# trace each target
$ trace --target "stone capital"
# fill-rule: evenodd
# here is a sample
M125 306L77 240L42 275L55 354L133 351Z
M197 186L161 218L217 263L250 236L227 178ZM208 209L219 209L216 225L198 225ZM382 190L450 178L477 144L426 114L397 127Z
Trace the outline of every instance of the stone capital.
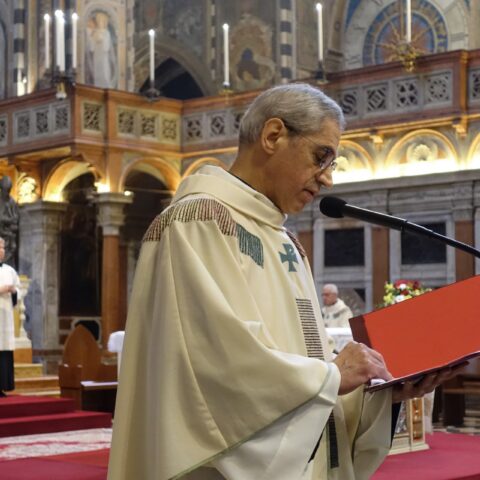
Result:
M98 193L95 198L95 200L98 206L98 212L97 219L98 223L102 228L104 236L110 235L117 236L119 235L119 230L124 224L125 217L124 210L125 205L132 203L133 199L133 195L126 195L122 193L107 192L105 193Z

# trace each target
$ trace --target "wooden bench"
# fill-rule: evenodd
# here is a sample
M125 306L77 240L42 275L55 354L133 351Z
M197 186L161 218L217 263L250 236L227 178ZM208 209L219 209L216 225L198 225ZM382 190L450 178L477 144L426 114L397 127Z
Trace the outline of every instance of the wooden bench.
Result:
M62 363L59 367L59 380L61 396L74 399L78 410L102 411L113 414L118 383L117 378L117 366L102 363L102 353L101 349L88 329L79 324L70 334L65 342Z

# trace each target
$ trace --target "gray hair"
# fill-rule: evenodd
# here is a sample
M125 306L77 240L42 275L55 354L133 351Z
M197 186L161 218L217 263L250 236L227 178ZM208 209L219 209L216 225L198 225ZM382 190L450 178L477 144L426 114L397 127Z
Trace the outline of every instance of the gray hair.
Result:
M240 144L252 144L259 138L265 122L271 118L279 118L283 120L289 130L297 134L305 134L317 132L325 119L330 119L336 122L342 131L345 126L345 119L341 109L337 103L320 90L308 84L302 83L293 83L274 87L263 92L255 99L245 113L240 124L239 137Z
M337 295L338 295L338 287L334 284L326 284L323 286L323 290L327 290L328 292L333 293Z

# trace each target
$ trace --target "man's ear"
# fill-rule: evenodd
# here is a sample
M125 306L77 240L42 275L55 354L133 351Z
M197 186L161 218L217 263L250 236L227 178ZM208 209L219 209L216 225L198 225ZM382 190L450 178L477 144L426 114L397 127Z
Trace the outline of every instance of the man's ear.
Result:
M288 132L282 120L278 118L269 118L265 123L263 127L260 139L261 145L265 152L270 155L274 153L278 149L279 140L287 136L288 136Z

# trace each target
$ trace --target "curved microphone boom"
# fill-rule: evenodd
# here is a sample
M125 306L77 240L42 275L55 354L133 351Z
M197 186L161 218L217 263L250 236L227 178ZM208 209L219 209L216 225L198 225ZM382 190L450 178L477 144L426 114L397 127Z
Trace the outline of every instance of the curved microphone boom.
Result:
M440 234L418 224L412 223L405 219L347 204L346 200L331 196L325 196L320 202L320 210L324 215L334 218L350 217L367 222L402 231L408 231L417 234L427 236L474 255L480 259L480 251L471 246L446 236Z

